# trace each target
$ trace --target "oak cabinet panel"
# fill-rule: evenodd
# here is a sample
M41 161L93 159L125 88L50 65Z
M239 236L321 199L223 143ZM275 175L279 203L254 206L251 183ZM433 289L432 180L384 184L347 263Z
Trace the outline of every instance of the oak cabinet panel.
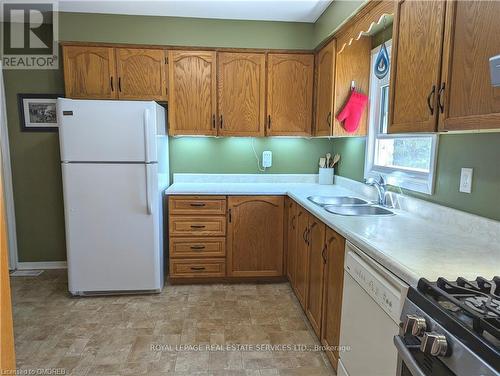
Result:
M287 216L288 214L287 223L287 276L292 286L295 284L296 265L296 261L297 237L297 204L293 200L289 199L288 204Z
M294 291L300 303L304 310L306 309L308 278L309 247L308 245L307 238L309 227L309 214L305 209L298 205L297 208L297 225L296 260L295 278Z
M169 72L169 135L216 135L216 59L215 52L205 51L169 51L169 62L168 66Z
M226 200L225 196L169 196L169 213L177 215L225 215L226 211Z
M440 71L446 3L440 0L418 1L405 0L399 2L395 16L391 71L391 93L388 132L393 133L416 132L432 132L436 130L438 110L437 102L440 80Z
M218 125L218 134L224 136L264 136L265 118L265 79L266 56L262 53L218 53L218 110L219 114Z
M310 216L308 241L309 249L308 276L308 289L306 309L306 314L316 335L320 338L321 332L322 305L323 283L323 278L325 262L325 239L326 225L313 216Z
M117 98L117 85L115 73L115 58L114 49L109 47L77 46L69 46L63 46L64 76L66 97L71 98L106 99L113 99Z
M268 59L267 115L268 113L266 135L291 135L304 136L311 135L312 119L313 84L314 78L314 56L311 54L281 54L269 53Z
M284 197L280 196L230 196L228 200L228 224L227 247L227 275L236 277L283 276Z
M323 313L321 331L321 342L324 346L328 346L326 353L333 367L336 369L338 358L338 351L334 350L335 346L339 346L342 299L344 268L345 239L328 227L326 231L325 250L326 266L324 270L323 287L323 306L322 304Z
M440 130L484 129L500 128L500 88L491 86L489 66L489 58L500 53L500 23L498 19L500 12L500 2L494 1L489 2L469 1L451 1L447 2L442 76L440 88L439 107L440 112L439 124Z
M169 216L169 232L170 236L225 236L226 232L226 219L222 216L201 216L197 217L193 216Z
M225 277L225 259L213 259L205 258L203 259L170 259L170 276L173 278L190 278L213 277Z
M195 237L191 238L177 237L170 237L169 242L170 258L188 258L192 257L197 258L204 257L225 257L226 253L226 239L223 237L201 237L203 238Z
M360 120L358 129L352 133L348 133L343 126L336 118L343 108L351 93L352 82L354 82L356 90L364 94L368 95L369 91L369 87L371 60L371 38L367 37L362 37L358 40L353 41L351 45L345 45L346 36L338 38L338 45L344 45L343 50L339 51L336 56L335 67L335 92L334 97L333 136L363 136L367 134L368 124L368 104L365 108Z
M315 126L314 136L330 136L332 133L333 111L334 78L335 66L335 46L336 46L334 39L318 52L316 59L316 103Z
M148 100L167 101L167 96L166 70L167 62L166 51L158 49L116 48L116 59L118 82L118 95L120 99L141 99Z

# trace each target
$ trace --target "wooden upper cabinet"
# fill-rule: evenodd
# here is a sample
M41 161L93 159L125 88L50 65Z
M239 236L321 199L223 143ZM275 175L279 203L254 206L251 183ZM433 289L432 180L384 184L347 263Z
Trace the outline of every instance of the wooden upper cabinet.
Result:
M169 62L168 66L169 74L168 84L169 88L169 135L217 135L216 120L216 57L215 52L207 51L169 51Z
M113 99L117 98L117 85L115 73L115 58L114 49L109 47L77 46L72 46L68 45L63 47L64 76L66 97L71 98L102 99Z
M334 78L335 66L335 40L333 40L322 48L318 53L316 57L316 105L315 128L314 136L330 136L332 133L333 111Z
M328 348L325 352L336 370L338 358L338 350L334 349L339 345L340 335L340 327L342 299L344 268L345 239L330 228L327 228L325 242L326 249L325 253L326 261L326 266L324 271L323 300L323 311L321 331L321 343Z
M438 94L440 82L441 57L445 16L445 2L441 0L417 1L399 1L394 22L394 32L392 52L390 112L388 130L391 133L418 132L432 132L436 130L438 110ZM468 53L468 58L474 59L468 46L463 46L464 51ZM464 24L464 30L469 30Z
M267 120L266 135L286 135L307 136L311 135L312 117L313 84L314 76L314 56L311 54L279 54L269 53L268 58Z
M335 117L340 113L347 101L351 93L352 82L356 90L366 95L369 95L369 87L371 60L371 37L362 37L358 40L354 40L351 45L345 45L347 40L350 39L350 33L344 36L340 36L337 42L337 46L343 46L343 48L337 52L335 66L335 88L333 122L333 136L363 136L367 134L368 122L368 104L366 107L360 119L359 126L355 132L349 133L345 130L342 124Z
M265 76L266 58L264 53L218 53L218 110L219 114L218 125L218 134L225 136L264 136L265 124Z
M118 95L120 99L137 99L167 101L167 87L166 76L167 58L165 50L153 49L116 48L116 60L118 83Z
M306 309L306 314L316 335L320 338L321 332L321 328L323 288L323 282L324 268L326 259L325 252L325 239L326 225L311 215L310 219L308 240L309 246L308 279L308 291Z
M500 2L494 1L455 1L447 3L442 76L440 88L441 94L439 130L483 129L500 128L500 88L491 86L489 66L489 58L500 53Z
M227 262L227 275L237 277L260 277L283 276L283 270L284 196L229 196L228 201Z

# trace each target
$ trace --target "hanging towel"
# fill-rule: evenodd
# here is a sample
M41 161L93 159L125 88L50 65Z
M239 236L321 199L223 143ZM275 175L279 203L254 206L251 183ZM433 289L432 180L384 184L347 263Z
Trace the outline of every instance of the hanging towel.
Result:
M368 98L365 94L352 90L350 95L343 108L336 118L339 122L344 122L343 125L344 129L349 133L354 133L358 129L361 116L367 104Z

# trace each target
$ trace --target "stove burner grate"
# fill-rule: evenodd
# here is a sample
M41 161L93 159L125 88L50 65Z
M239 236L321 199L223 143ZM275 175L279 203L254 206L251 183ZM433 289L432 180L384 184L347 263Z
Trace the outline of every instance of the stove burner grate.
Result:
M463 278L458 278L455 282L451 282L443 278L439 278L436 283L432 283L424 279L419 280L418 289L423 292L432 296L443 308L454 314L465 313L471 320L473 329L480 334L487 333L500 340L500 277L496 277L491 281L478 277L475 281L471 282Z

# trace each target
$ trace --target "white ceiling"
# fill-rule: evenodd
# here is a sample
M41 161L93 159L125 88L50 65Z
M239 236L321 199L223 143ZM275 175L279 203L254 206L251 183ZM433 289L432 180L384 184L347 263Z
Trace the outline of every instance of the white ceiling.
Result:
M101 13L112 14L168 16L221 19L254 20L305 22L315 22L328 6L332 0L151 0L107 0L103 1L87 0L59 0L59 10L65 12Z

